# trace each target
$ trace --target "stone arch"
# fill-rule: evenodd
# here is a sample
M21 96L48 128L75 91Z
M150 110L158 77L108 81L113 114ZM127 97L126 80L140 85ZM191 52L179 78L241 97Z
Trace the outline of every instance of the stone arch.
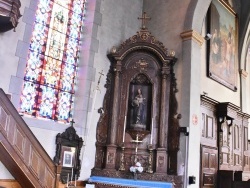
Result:
M184 31L187 30L194 30L200 33L201 33L202 28L205 16L206 16L207 12L208 9L211 2L211 0L205 0L201 1L195 0L191 0L188 8L187 13L185 17L186 18L184 24Z
M248 48L250 44L250 25L249 23L244 37L243 42L241 49L240 56L240 65L239 69L242 70L243 70L247 71L249 66L248 64L247 66L247 54Z
M249 96L249 87L250 79L248 75L250 71L249 59L248 54L249 53L248 50L250 46L250 24L248 24L244 38L242 44L239 49L241 50L239 56L239 63L240 79L241 97L241 105L242 111L247 112L249 113L250 109L248 108L250 108L248 104L249 102L249 100L247 96Z

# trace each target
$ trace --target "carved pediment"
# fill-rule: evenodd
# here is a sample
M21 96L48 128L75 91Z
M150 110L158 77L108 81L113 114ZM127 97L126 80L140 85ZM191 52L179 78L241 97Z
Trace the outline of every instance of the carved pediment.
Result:
M113 56L116 59L122 60L129 52L139 50L147 50L157 54L161 59L163 61L164 61L170 58L172 59L174 57L175 53L173 50L169 50L164 46L162 42L158 41L147 29L142 28L141 30L137 32L137 34L131 37L122 43L118 47L114 47L111 49L109 57Z

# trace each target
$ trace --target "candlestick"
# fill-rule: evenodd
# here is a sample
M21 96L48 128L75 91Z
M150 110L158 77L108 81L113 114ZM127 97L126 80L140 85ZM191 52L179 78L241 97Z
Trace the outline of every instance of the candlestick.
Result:
M67 188L68 186L69 178L69 174L67 174Z
M124 157L124 150L125 148L123 143L121 146L122 150L120 158L120 165L119 169L120 171L124 171L125 170L124 163L125 162Z
M71 181L72 183L73 173L73 169L72 167L71 177Z
M153 150L152 145L148 145L149 152L148 163L148 168L146 172L151 173L153 173L152 167L153 161L153 156L152 152Z
M151 128L151 133L150 144L152 144L153 134L153 119L152 117Z
M125 137L126 123L126 117L125 115L124 123L123 136L123 141L122 139L123 143L125 141Z

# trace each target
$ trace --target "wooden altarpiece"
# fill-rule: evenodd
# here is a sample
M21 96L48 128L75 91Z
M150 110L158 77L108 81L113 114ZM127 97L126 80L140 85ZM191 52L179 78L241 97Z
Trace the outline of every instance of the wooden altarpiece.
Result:
M111 63L110 69L107 75L106 86L107 90L105 95L102 112L97 127L97 133L95 166L92 170L92 176L100 176L126 178L130 178L131 174L130 169L137 161L141 163L144 169L142 173L138 174L138 179L177 182L182 180L176 176L177 172L177 153L179 149L179 114L177 114L177 103L175 93L177 92L175 74L174 75L173 67L177 59L174 56L174 52L170 52L161 42L157 41L144 26L139 32L124 42L117 48L113 47L108 57Z

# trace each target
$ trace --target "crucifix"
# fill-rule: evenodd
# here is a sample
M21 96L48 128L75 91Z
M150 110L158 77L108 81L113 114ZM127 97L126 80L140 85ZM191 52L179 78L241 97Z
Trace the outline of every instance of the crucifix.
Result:
M102 76L104 76L103 71L103 69L101 72L97 72L100 74L97 85L96 89L99 90L100 90L99 87L100 81Z
M72 119L70 122L70 123L73 128L73 125L75 122L73 118Z
M94 91L94 95L92 99L92 104L91 108L90 117L88 119L86 127L87 131L87 133L85 137L85 140L87 140L89 134L90 128L90 124L92 123L92 119L95 105L97 95L97 91L99 91L101 94L101 91L99 87L100 81L102 76L104 76L103 71L103 69L101 72L97 72L100 74L97 84L98 85L94 88L93 93Z
M138 144L142 142L142 141L139 140L139 136L140 135L136 134L136 140L132 140L131 142L136 144L135 151L135 164L137 161L137 156Z
M146 26L145 25L147 20L151 20L151 18L146 15L146 12L143 12L141 19L140 17L137 18L142 20L142 24L141 29L146 29Z

